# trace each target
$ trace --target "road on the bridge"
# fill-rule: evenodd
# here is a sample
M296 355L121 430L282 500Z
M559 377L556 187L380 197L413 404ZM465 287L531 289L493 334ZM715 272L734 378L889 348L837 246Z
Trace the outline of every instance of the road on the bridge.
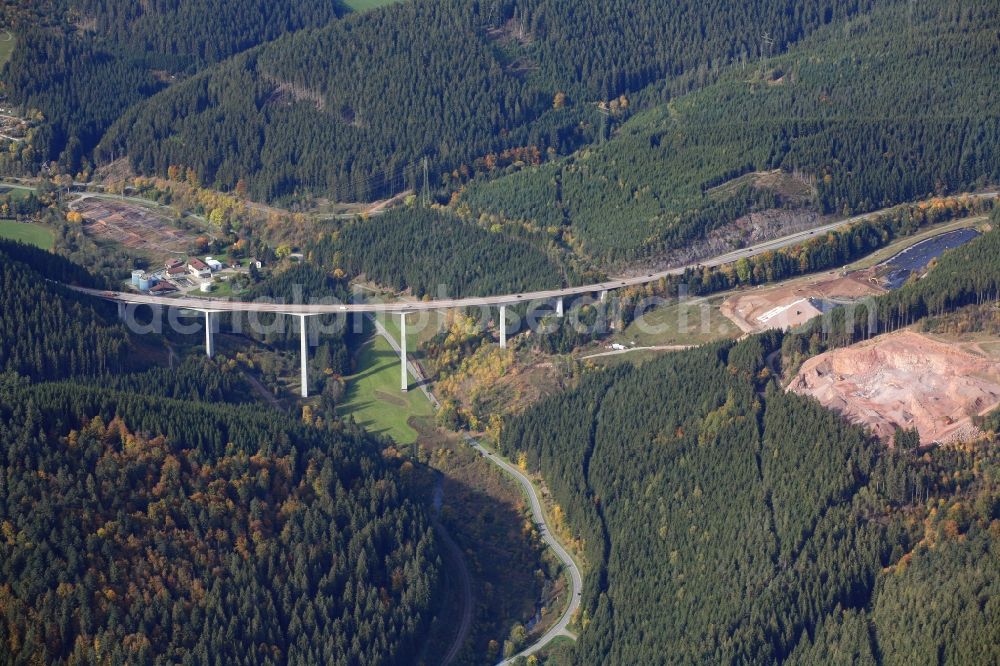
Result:
M581 286L492 296L389 303L336 303L312 304L245 302L217 299L184 297L172 298L71 287L77 291L119 302L186 308L202 311L241 311L266 312L301 315L332 314L354 312L410 312L470 307L487 307L534 301L549 301L562 297L594 293L647 284L668 276L683 274L686 270L703 266L717 266L785 247L880 214L876 211L831 223L818 227L732 251L703 261L645 275L622 278ZM966 195L975 198L997 198L997 192Z
M535 301L546 301L562 297L599 292L650 283L667 276L681 274L690 268L721 265L781 248L879 214L879 211L857 216L740 249L701 262L641 276L625 278L581 286L505 295L397 303L293 304L269 303L250 303L212 299L155 297L139 294L111 292L77 287L70 287L79 292L119 302L156 305L202 311L247 311L280 313L294 315L334 314L352 312L410 312L468 307L485 307ZM561 634L576 638L567 628L581 601L582 577L574 561L549 531L538 497L529 479L517 469L482 446L477 440L466 434L467 442L487 459L515 478L529 497L533 519L538 526L543 540L569 570L572 585L568 607L558 622L537 641L510 659L500 662L499 666L505 666L518 657L536 653ZM392 337L376 322L379 332L387 338L398 353L399 349ZM967 195L976 198L997 198L998 192ZM421 387L430 400L436 404L433 395L421 381ZM415 377L420 378L418 368L408 362L408 366Z

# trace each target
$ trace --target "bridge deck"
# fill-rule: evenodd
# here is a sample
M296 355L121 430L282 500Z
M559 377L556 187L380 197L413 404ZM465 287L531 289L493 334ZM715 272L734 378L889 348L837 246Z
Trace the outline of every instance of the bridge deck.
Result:
M122 303L155 305L204 311L245 311L308 315L350 313L382 312L399 313L461 308L491 307L531 302L549 301L563 297L597 293L654 282L668 276L683 274L686 270L703 266L717 266L782 248L877 215L882 211L877 211L838 221L730 252L696 263L639 276L610 280L598 283L539 291L490 296L405 302L325 303L310 303L246 302L208 298L164 297L72 287L76 291ZM966 195L975 198L997 198L997 192Z

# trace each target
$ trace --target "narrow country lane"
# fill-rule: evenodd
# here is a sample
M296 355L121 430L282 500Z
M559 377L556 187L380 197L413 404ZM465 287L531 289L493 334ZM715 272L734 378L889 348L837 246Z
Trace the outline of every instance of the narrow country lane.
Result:
M558 636L565 636L575 639L576 635L569 631L568 626L581 603L582 591L582 576L573 559L552 534L547 525L538 496L530 479L513 466L485 447L469 434L463 434L467 442L488 460L499 467L514 478L520 484L530 501L533 520L538 526L542 539L569 571L571 580L570 601L565 611L557 623L552 627L537 641L510 658L499 662L498 666L506 666L519 657L524 657L537 653Z
M559 621L534 643L512 657L499 662L498 666L505 666L518 657L531 655L541 650L558 636L566 636L575 639L575 635L567 628L580 605L582 593L582 576L576 564L572 558L552 534L547 525L538 495L529 479L517 469L492 452L487 449L468 433L462 433L465 440L488 461L499 467L514 478L520 485L529 499L533 521L537 524L544 543L549 547L569 571L571 580L570 601ZM417 367L407 360L408 368L418 382L424 393L435 406L439 405L438 401L428 389ZM375 317L371 317L378 331L396 352L400 352L399 345ZM459 643L456 635L456 640L448 654L457 653L465 639ZM471 624L471 591L468 612L469 620ZM464 557L461 561L464 566Z
M442 661L442 666L449 666L456 658L465 644L471 629L473 613L473 603L471 577L463 553L446 528L435 514L433 523L444 543L448 558L452 563L452 572L456 574L460 581L463 601L462 615L458 629L450 646Z

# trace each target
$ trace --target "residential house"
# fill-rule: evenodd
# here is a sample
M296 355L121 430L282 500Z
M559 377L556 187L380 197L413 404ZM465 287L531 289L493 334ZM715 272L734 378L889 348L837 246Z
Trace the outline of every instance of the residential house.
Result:
M187 264L188 272L199 278L207 278L211 277L211 269L203 262L197 258L191 258Z

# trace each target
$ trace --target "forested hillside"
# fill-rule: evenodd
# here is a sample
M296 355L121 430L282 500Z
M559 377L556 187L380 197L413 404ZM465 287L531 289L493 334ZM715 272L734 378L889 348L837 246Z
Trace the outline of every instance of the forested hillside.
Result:
M101 160L126 149L134 166L142 172L163 174L171 164L193 168L205 186L230 187L244 177L254 197L276 199L303 189L344 200L364 199L417 183L416 160L430 158L436 185L441 173L468 174L478 158L512 147L564 151L596 136L602 120L592 104L635 91L661 79L668 90L686 89L708 81L722 64L760 53L760 32L770 31L774 53L825 24L870 11L871 2L843 3L811 0L787 11L785 3L763 0L736 5L720 2L688 4L658 2L527 0L518 4L497 0L416 0L333 23L319 31L302 31L242 55L177 86L125 115L102 142Z
M90 161L88 156L105 131L127 108L163 88L149 72L127 60L116 57L90 40L85 39L61 24L47 26L27 22L17 25L16 47L2 74L4 88L12 104L21 107L23 113L40 112L45 121L31 133L29 147L23 155L24 168L27 173L37 172L49 160L58 160L61 170L73 175Z
M552 95L525 85L507 70L479 28L480 18L464 0L418 1L340 21L320 31L295 34L267 48L244 54L182 84L124 116L103 141L100 156L105 160L117 145L126 149L138 171L163 174L171 164L192 167L204 185L233 186L240 177L247 180L252 197L275 199L302 187L348 201L416 185L417 159L425 155L441 156L451 165L502 145L499 134L516 130L551 106Z
M65 385L15 386L0 386L0 466L5 482L0 488L0 567L5 585L0 588L0 649L12 663L197 661L409 664L426 628L440 573L429 521L402 490L395 471L382 460L376 443L360 432L321 431L252 407L210 406Z
M174 367L152 367L143 371L96 378L92 383L115 391L191 401L242 403L253 402L253 397L250 388L239 371L229 365L225 359L219 360L199 356L186 358Z
M428 517L394 458L382 458L386 441L341 424L318 427L276 410L245 403L247 392L232 364L201 359L129 374L121 356L132 349L124 328L89 301L45 280L35 268L65 280L86 282L81 270L56 256L7 242L0 247L0 545L0 660L4 663L348 663L409 664L422 649L430 622L439 605L440 560ZM285 287L278 279L269 287L280 293Z
M0 240L0 372L13 372L36 379L103 376L126 369L127 334L123 326L107 322L106 313L98 310L93 301L46 281L45 276L74 282L84 272L55 255L18 243Z
M768 663L787 659L794 663L905 663L926 654L941 655L946 663L989 663L997 660L998 608L988 600L1000 581L1000 468L995 444L965 452L937 451L921 457L908 450L889 451L813 401L783 392L769 381L764 358L780 345L780 333L664 356L637 369L630 366L589 375L577 389L552 397L505 425L500 448L511 457L524 452L530 469L540 469L573 529L582 536L592 569L585 582L582 634L566 660L578 664L693 663ZM945 596L950 600L943 607L925 600Z
M129 0L62 0L89 30L122 49L123 53L136 56L152 66L174 72L217 61L287 33L310 27L322 27L347 11L341 3L322 0L283 0L279 3L260 0L156 0L140 3Z
M566 159L523 170L505 178L470 186L461 199L471 212L545 226L558 225L581 253L606 260L631 260L660 255L702 237L707 231L755 211L773 207L802 206L824 213L850 214L944 193L965 191L1000 180L1000 118L988 92L1000 86L998 69L992 65L1000 55L994 27L1000 17L1000 8L988 2L966 7L938 0L905 8L885 6L868 15L822 29L778 57L726 69L715 84L636 115L605 145L587 148ZM665 98L670 93L657 84L644 91L643 99ZM761 177L772 169L780 169L783 177Z
M749 60L767 52L778 53L816 28L870 10L874 2L839 3L805 2L791 6L773 2L748 2L734 5L723 0L709 0L697 3L668 3L572 2L568 0L539 0L514 4L511 15L516 25L522 26L532 41L529 52L545 78L554 81L566 81L566 92L590 99L612 100L621 95L638 91L655 81L693 78L703 84L709 72L728 62ZM760 39L765 32L770 42Z
M526 240L517 239L500 232L491 232L447 214L419 207L392 210L372 219L356 221L320 241L312 250L314 260L340 268L350 276L363 275L378 284L398 290L411 289L415 296L456 297L509 293L558 287L575 281L576 274ZM439 286L446 290L446 294L438 294Z
M10 61L0 73L3 89L12 104L25 111L38 110L45 121L34 131L24 167L34 173L43 161L58 160L63 171L73 175L91 161L91 152L106 130L127 108L158 91L175 78L293 30L324 25L342 13L340 4L323 0L286 0L278 3L258 0L160 0L140 3L129 0L30 0L0 8L3 17L17 38Z

